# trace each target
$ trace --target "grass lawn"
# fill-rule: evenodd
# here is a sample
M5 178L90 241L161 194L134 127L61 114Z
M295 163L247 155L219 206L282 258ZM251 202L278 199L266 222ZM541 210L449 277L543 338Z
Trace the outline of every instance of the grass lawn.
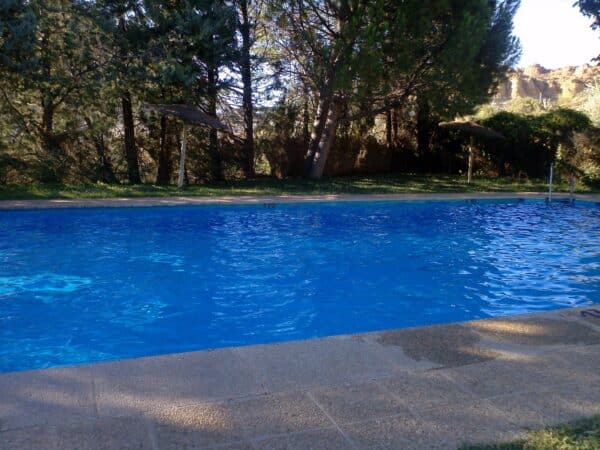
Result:
M600 416L580 420L572 423L530 432L524 440L510 443L487 445L464 446L461 450L574 450L596 450L600 449Z
M319 180L296 179L280 180L266 178L248 181L233 181L186 187L182 189L172 186L159 186L147 184L139 185L114 185L98 184L76 185L0 185L0 200L21 199L94 198L135 197L197 196L246 195L340 194L373 194L420 193L479 192L515 192L519 191L536 192L546 191L548 187L545 180L516 181L509 178L475 178L471 184L467 184L465 176L383 175L371 176L333 177ZM581 184L575 189L579 192L600 192L598 187L593 188ZM568 187L566 183L555 184L555 191L567 191Z

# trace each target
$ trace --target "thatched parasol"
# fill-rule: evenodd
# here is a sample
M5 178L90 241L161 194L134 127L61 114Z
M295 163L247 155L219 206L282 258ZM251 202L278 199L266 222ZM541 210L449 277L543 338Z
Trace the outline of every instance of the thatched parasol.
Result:
M181 148L179 169L178 184L179 188L183 187L184 183L185 167L187 140L187 125L206 125L218 130L230 133L230 129L215 117L208 115L198 108L186 105L168 104L143 104L142 109L146 111L155 112L162 115L173 117L182 121L183 125L181 137Z
M451 122L443 122L439 123L439 127L463 132L472 136L478 136L496 139L505 139L505 137L500 133L490 128L481 125L475 122L471 121L453 121Z
M439 123L439 127L462 132L470 136L470 143L468 147L469 154L468 157L467 182L470 183L472 177L473 157L474 137L476 136L493 139L506 139L501 133L472 121L453 121L451 122L443 122Z
M193 125L206 125L215 129L224 131L228 131L228 127L216 118L205 113L198 108L186 105L170 104L143 104L142 107L143 110L155 112L160 114L174 117L181 120L186 123Z

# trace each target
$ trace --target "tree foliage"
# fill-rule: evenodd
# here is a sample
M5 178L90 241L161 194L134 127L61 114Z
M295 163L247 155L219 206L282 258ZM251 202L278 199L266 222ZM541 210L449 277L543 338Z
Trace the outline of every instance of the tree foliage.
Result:
M507 69L517 62L520 52L519 42L512 33L512 21L520 0L135 0L0 0L0 182L21 181L64 182L68 181L141 182L172 183L180 168L190 184L233 177L254 177L257 159L272 175L310 175L348 171L438 170L435 160L460 158L452 143L437 127L437 122L468 114L487 102ZM556 114L542 124L514 115L491 117L519 142L526 142L542 156L535 163L525 151L523 167L537 174L547 159L548 148L567 145L568 126L578 130L580 123L566 113ZM145 110L143 103L185 104L227 123L227 134L207 127L193 127L188 131L188 157L185 167L178 168L182 121ZM504 160L520 161L516 150L506 146ZM551 142L541 130L545 127L563 133ZM591 3L579 2L588 10Z

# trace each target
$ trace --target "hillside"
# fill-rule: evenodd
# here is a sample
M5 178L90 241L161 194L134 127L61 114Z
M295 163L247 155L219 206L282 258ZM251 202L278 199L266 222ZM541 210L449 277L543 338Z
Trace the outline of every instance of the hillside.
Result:
M512 69L507 76L507 80L500 85L496 94L493 99L493 103L500 104L521 98L530 98L543 101L556 101L560 99L569 100L575 97L593 84L595 80L600 79L600 66L595 66L588 64L566 67L553 70L547 69L537 64L524 68Z

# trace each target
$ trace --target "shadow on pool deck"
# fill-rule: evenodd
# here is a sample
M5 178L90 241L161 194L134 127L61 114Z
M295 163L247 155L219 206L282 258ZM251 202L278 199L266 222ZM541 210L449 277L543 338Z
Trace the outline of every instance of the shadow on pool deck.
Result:
M265 345L186 353L64 368L0 374L0 449L37 448L236 448L456 448L463 443L514 439L527 429L573 420L600 412L600 323L582 318L578 308L519 317Z

